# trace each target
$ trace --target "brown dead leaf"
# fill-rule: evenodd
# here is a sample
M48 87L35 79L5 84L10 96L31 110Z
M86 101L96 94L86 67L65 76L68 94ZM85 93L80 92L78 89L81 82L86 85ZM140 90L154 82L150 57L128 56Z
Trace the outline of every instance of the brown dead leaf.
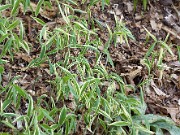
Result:
M164 6L169 6L173 4L173 1L171 0L159 0L160 4Z
M132 3L130 2L126 2L128 12L131 13L132 12L134 8Z
M135 14L135 20L137 21L141 21L139 20L143 19L142 15L138 14Z
M180 106L180 98L178 101L178 105Z
M171 66L180 67L180 62L179 61L175 61L168 64Z
M50 70L46 68L43 70L49 75L51 75Z
M177 121L176 115L180 112L179 108L172 108L166 107L167 111L170 115L172 119L174 122L178 122L178 119Z
M40 8L40 10L39 14L44 18L50 21L53 21L53 19L56 15L58 12L58 8L56 7L54 7L51 9L47 7L42 8L44 9ZM37 8L37 4L36 4L32 2L30 2L30 4L34 12Z
M171 81L175 83L174 84L178 87L176 88L180 89L180 76L179 76L176 74L171 74Z
M114 4L113 7L114 10L116 15L119 16L117 15L122 15L122 13L120 9L118 8L119 4Z
M142 68L141 66L138 66L136 70L134 70L129 73L121 73L121 76L128 76L132 79L134 79L140 72L141 74Z
M41 69L42 68L46 68L49 67L49 64L40 64Z
M48 93L48 89L47 91L46 87L42 86L38 87L40 88L36 93L37 96L44 94L47 94Z
M30 94L30 95L35 96L36 92L35 94L35 91L34 91L30 89L26 91Z
M16 53L17 56L13 56L18 59L22 59L27 62L33 61L32 60L32 58L28 55L24 53Z
M176 25L175 25L172 27L176 30L177 34L180 34L180 26Z
M151 87L153 88L157 95L162 96L168 97L170 96L166 94L157 87L153 80L151 80Z
M156 22L153 18L152 20L151 18L150 23L153 30L158 31L158 27Z

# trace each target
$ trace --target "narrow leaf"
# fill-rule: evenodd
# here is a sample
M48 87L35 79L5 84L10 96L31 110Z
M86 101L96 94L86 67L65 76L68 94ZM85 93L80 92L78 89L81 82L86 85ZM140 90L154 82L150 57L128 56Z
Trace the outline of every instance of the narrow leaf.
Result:
M107 124L111 126L116 126L120 127L125 126L130 126L132 124L129 122L121 121L117 121L110 124Z
M7 9L11 7L11 4L8 4L0 6L0 12Z
M57 123L61 126L64 122L66 118L66 107L63 107L60 113L59 119L59 123Z
M18 10L19 5L21 1L22 0L16 0L14 3L13 8L11 12L11 15L14 15Z
M44 0L39 0L39 1L36 8L35 15L36 17L39 13L41 8L42 3L43 5Z

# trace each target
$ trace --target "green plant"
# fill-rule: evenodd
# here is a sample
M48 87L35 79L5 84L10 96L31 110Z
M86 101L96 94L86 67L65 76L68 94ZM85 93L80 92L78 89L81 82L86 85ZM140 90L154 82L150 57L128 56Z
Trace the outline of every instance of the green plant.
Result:
M179 59L180 62L180 46L177 46L177 51Z
M22 22L18 20L11 20L4 18L1 17L0 26L1 30L0 32L1 36L0 41L2 48L0 58L1 58L7 54L7 53L11 54L11 58L13 56L13 52L15 51L19 51L20 48L23 48L26 52L27 53L29 54L30 52L30 45L24 40L23 39L24 31L24 27ZM18 29L20 30L19 34L17 34L13 31L16 31Z
M149 80L145 81L138 86L140 90L140 97L126 95L126 88L136 90L132 85L127 85L119 75L106 69L106 63L101 62L105 54L109 63L114 66L113 62L110 56L109 49L114 41L116 48L117 38L120 38L120 44L124 41L129 46L129 39L135 40L132 34L122 21L118 21L115 16L116 25L113 31L108 25L103 24L109 33L109 40L104 44L97 34L98 30L93 21L102 23L95 18L91 19L91 12L90 7L101 1L102 8L110 2L109 0L91 0L85 11L78 9L78 2L70 0L64 1L57 0L55 1L49 1L39 0L34 11L29 0L10 0L0 7L0 11L10 10L11 14L9 18L0 16L0 43L1 47L0 64L0 125L7 127L15 134L35 134L40 135L51 134L66 135L78 133L78 127L83 125L83 134L103 134L107 135L122 134L162 134L164 128L172 134L176 134L179 130L172 121L164 117L153 115L145 115L146 105L144 101L143 87ZM32 13L31 17L40 27L34 42L39 44L39 50L36 55L21 72L27 72L32 69L46 70L51 79L45 81L52 87L48 92L37 96L31 95L24 89L17 84L21 76L16 76L10 79L7 84L2 83L2 76L7 72L5 68L6 64L11 62L5 59L10 54L12 61L17 52L26 52L28 56L31 54L33 47L25 38L26 32L24 23L17 18L18 12L22 6L24 15L30 8ZM157 40L151 33L147 31L150 36L154 39L154 43L150 47L143 61L147 66L149 70L149 75L152 68L155 63L155 59L158 58L158 67L160 70L163 66L162 61L163 57L167 51L173 55L171 50L166 43L168 35L164 42ZM51 30L43 19L38 16L43 8L53 6L54 3L58 8L61 16L65 23L64 25L58 25ZM156 45L160 45L160 51L159 55L153 50ZM80 17L76 15L76 11L84 14L88 14L88 17L83 16ZM46 68L41 68L42 63L49 66ZM104 45L104 51L97 48ZM83 3L87 2L84 0Z
M129 47L128 38L134 40L135 40L135 39L131 32L125 25L125 22L124 24L121 18L118 22L118 20L116 16L115 17L116 26L113 35L114 33L115 39L115 45L117 42L117 38L119 38L119 41L121 45L125 39L125 42Z
M148 0L141 0L141 2L143 5L144 10L148 9L147 8ZM140 0L133 0L134 6L135 11L137 6L137 5L139 1Z
M174 54L169 46L169 45L166 44L166 43L168 39L169 35L167 35L165 40L163 41L159 40L153 35L145 28L146 32L147 30L148 36L150 36L153 40L154 42L152 43L147 52L144 59L144 64L147 66L149 74L150 74L151 70L154 65L157 65L157 68L161 70L162 72L163 70L163 63L162 63L164 55L166 55L167 52L171 54L171 56L174 56ZM155 53L154 48L159 45L159 49L157 53L156 51ZM158 57L158 59L156 62L156 58Z

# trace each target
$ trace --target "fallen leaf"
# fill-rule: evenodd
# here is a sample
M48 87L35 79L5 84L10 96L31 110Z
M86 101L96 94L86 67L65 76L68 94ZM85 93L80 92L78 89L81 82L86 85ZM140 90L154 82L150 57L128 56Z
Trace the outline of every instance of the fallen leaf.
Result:
M180 110L177 108L171 108L167 107L167 109L166 107L167 111L170 115L173 120L173 121L177 122L178 120L176 118L177 113L178 114Z
M32 58L28 55L24 53L16 53L17 56L13 56L18 59L22 59L27 62L33 61L32 60Z
M171 66L180 67L180 62L178 61L173 61L175 62L171 62L169 65Z
M162 96L168 97L170 96L166 94L159 89L156 85L152 79L151 82L151 87L153 88L157 95Z
M150 22L151 26L153 30L158 31L158 27L157 24L154 19L151 19Z
M121 9L120 11L118 7L119 5L118 4L114 4L113 7L116 15L119 16L117 15L122 15Z
M140 72L141 74L142 68L141 66L138 66L137 69L129 73L121 73L121 76L128 76L132 79L134 79Z
M134 8L132 3L130 2L126 2L127 8L127 9L129 13L132 12Z
M180 105L180 98L178 101L178 105Z
M173 1L171 0L161 0L159 1L161 5L165 6L169 6L173 4Z

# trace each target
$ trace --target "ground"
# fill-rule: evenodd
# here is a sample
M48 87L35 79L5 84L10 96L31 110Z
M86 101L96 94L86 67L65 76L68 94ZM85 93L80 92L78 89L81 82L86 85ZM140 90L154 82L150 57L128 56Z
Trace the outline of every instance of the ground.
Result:
M178 126L180 123L180 46L180 1L158 0L148 1L146 10L140 1L134 9L133 1L127 0L111 0L109 5L104 7L99 3L89 8L91 15L83 13L90 3L86 2L82 5L82 1L77 1L78 5L76 6L72 4L74 9L80 9L83 11L73 11L76 16L83 18L81 22L89 29L97 29L98 36L89 36L90 40L93 41L98 37L101 41L94 44L99 43L97 49L101 54L100 62L108 73L114 72L121 77L126 86L124 89L126 96L141 97L142 91L144 95L144 100L147 105L147 109L145 110L145 114L157 114L163 116L167 116L173 120ZM49 108L45 105L53 101L50 97L54 98L55 106L60 109L65 105L70 109L75 110L74 100L75 98L73 94L67 96L63 93L64 99L52 90L62 87L56 84L61 84L57 76L56 71L52 65L57 62L65 73L61 73L62 76L69 73L63 68L67 68L73 74L81 74L78 70L78 66L82 67L82 74L87 67L80 64L75 67L74 59L78 59L81 51L85 51L84 56L89 61L89 67L93 69L97 63L95 47L90 51L68 45L68 47L62 45L60 50L56 52L56 45L50 45L55 39L50 39L59 32L63 32L62 36L66 37L66 33L62 29L70 29L66 25L66 21L59 12L59 9L54 1L52 0L52 8L43 8L39 10L39 14L35 17L31 10L28 9L24 15L23 6L19 6L19 11L16 16L23 24L25 33L24 40L31 47L22 47L21 49L14 47L13 51L7 51L7 55L0 55L4 61L9 61L2 65L4 70L2 77L2 91L0 95L1 100L4 101L7 96L3 88L7 88L14 77L17 77L12 84L16 84L32 96L33 102L38 105L39 97L46 101L40 105L45 108ZM18 114L26 114L27 108L25 99L21 99L20 109L16 110ZM108 80L103 82L103 87L101 87L101 96L108 91L107 87L111 85ZM85 126L81 119L77 124L77 134L81 134L82 130ZM118 37L109 43L110 39L108 27L112 32L123 36ZM89 39L77 30L82 36L77 44L86 44ZM2 16L6 18L11 17L12 12L8 9L2 11ZM34 12L38 7L38 1L31 1L31 5ZM86 115L85 109L81 108L74 113ZM46 50L45 54L43 48L40 43L44 43L48 41ZM117 83L113 85L118 92L121 88L121 85ZM45 35L42 31L44 22L48 31ZM79 83L85 81L84 77L78 76ZM9 127L0 124L4 127L2 131L10 131ZM5 112L13 112L15 108L9 107ZM21 33L21 29L13 29L13 33ZM53 33L49 33L57 27L62 28ZM124 29L125 33L118 33L119 29ZM151 48L156 41L157 45L153 48ZM67 39L58 42L65 43ZM67 83L68 86L76 86L69 83ZM95 129L95 125L92 124L92 129ZM109 53L103 51L107 48ZM121 22L117 28L117 22ZM68 76L62 79L68 80ZM90 15L92 20L87 19ZM0 53L4 54L2 48ZM74 34L71 31L67 34ZM67 60L67 56L72 58ZM56 69L58 74L60 69ZM84 28L77 23L82 29ZM41 37L40 31L43 33ZM71 66L67 64L74 64ZM71 12L66 14L71 14Z

